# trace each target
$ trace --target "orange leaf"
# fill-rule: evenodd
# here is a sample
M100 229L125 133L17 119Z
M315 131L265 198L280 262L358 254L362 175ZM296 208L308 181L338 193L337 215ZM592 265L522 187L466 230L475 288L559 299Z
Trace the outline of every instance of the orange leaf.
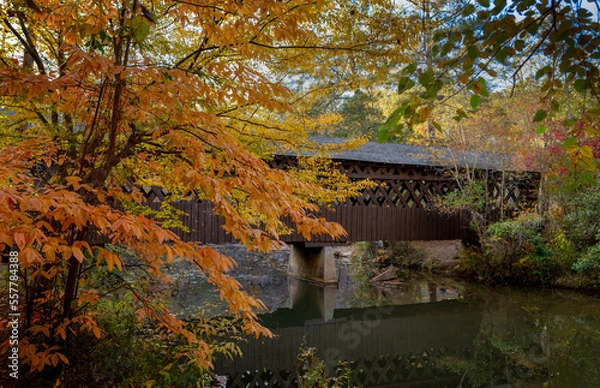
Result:
M23 248L26 244L26 237L24 233L15 233L13 237L14 241L20 249L24 249Z
M85 257L83 253L79 247L73 246L72 248L72 252L75 257L79 262L83 262L83 261Z
M65 355L61 353L57 353L57 354L60 358L65 364L69 365L69 362Z

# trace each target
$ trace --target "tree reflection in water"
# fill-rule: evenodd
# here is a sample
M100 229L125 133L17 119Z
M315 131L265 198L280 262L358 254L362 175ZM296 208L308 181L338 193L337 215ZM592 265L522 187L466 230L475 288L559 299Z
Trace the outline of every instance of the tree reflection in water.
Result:
M506 289L485 289L472 287L467 299L484 299L485 305L480 331L472 349L463 356L448 356L438 359L439 364L461 375L463 379L463 386L493 386L508 384L516 386L593 387L600 386L600 299L574 292Z

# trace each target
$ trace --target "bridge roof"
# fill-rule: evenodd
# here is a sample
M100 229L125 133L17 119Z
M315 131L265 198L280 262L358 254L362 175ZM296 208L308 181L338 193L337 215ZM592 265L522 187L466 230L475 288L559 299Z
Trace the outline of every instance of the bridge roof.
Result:
M487 153L447 148L409 145L405 144L387 143L367 142L357 149L344 151L340 153L331 154L332 159L338 161L349 161L398 165L426 166L431 167L466 167L487 170L518 170L514 162L513 155ZM311 137L318 145L341 144L348 140L344 138Z

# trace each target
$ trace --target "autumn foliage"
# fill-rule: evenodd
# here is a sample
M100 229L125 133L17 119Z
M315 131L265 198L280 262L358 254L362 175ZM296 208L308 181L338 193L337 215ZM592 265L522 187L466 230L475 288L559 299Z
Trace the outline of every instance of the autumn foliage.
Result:
M343 233L341 227L310 215L319 202L327 201L327 193L318 180L270 168L267 159L274 150L297 151L307 140L307 132L328 123L318 118L307 120L292 102L300 101L287 86L283 72L287 62L302 65L315 59L315 52L363 59L374 53L367 36L344 38L341 31L334 42L319 36L320 12L341 12L336 2L274 1L104 1L39 0L1 2L0 15L3 25L0 58L1 133L0 138L0 247L18 249L24 290L21 359L32 372L70 363L72 337L85 332L102 337L91 307L103 297L86 282L85 274L94 266L106 266L109 271L122 269L124 260L100 242L125 246L136 254L149 275L167 281L161 266L176 259L192 261L228 303L231 314L242 317L247 334L269 334L254 318L260 302L248 296L227 272L235 262L205 245L183 242L156 219L139 210L145 205L140 186L159 186L168 190L171 200L193 197L211 201L215 212L226 219L225 230L250 249L266 251L279 247L284 216L307 238L324 232L337 237ZM210 367L210 347L167 311L156 307L148 295L136 294L139 318L154 321L192 346L188 357L200 367ZM400 38L378 39L379 48L387 52ZM383 22L370 28L389 29Z

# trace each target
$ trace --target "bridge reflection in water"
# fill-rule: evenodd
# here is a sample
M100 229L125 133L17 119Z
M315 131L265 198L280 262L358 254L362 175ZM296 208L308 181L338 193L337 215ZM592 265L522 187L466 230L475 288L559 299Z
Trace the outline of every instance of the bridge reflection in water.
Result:
M315 347L319 355L326 363L328 375L332 376L338 360L348 361L353 371L353 384L368 387L434 387L455 386L460 383L461 377L435 366L434 359L444 355L463 354L469 351L480 329L484 306L449 300L434 303L360 308L335 309L335 287L325 287L290 279L290 292L291 308L279 309L273 313L261 316L263 324L272 330L276 337L272 339L252 339L240 345L244 357L231 360L219 360L215 365L216 373L229 376L228 387L294 387L293 379L300 347Z

